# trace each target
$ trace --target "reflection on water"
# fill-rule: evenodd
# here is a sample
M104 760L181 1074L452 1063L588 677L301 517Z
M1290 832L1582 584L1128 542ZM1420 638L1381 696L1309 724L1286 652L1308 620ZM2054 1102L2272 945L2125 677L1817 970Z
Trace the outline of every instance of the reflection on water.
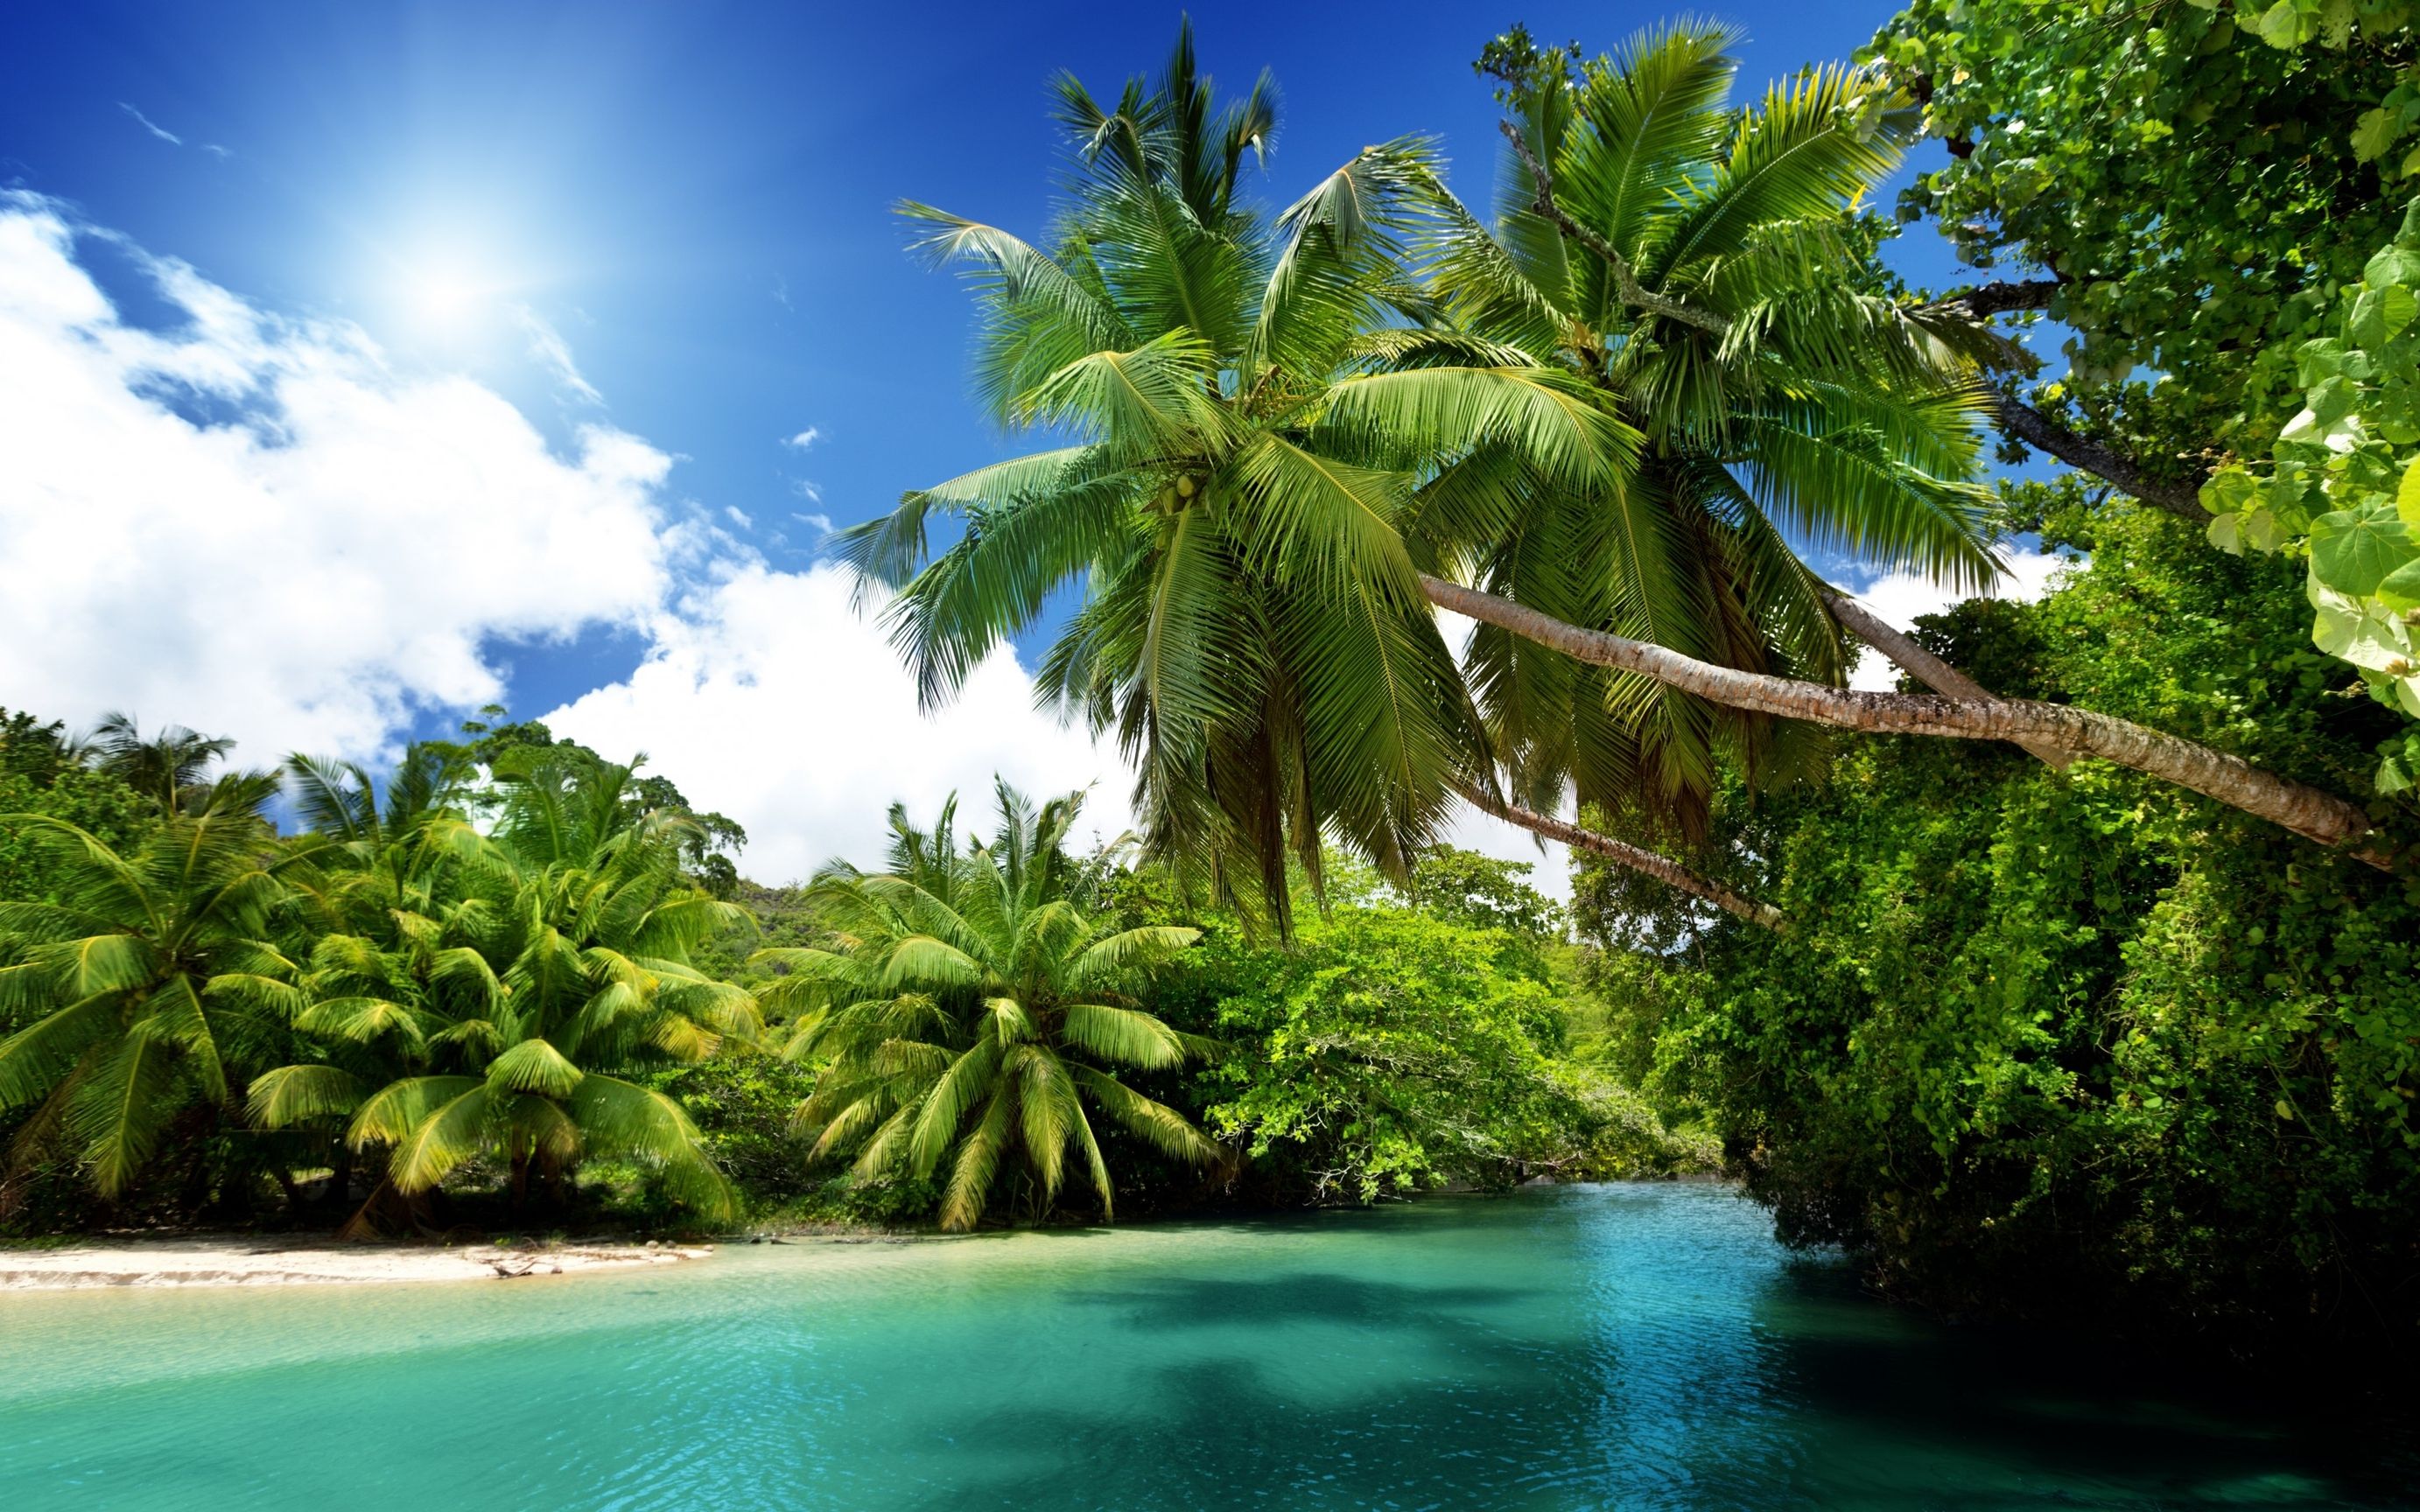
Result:
M935 1242L742 1247L681 1272L443 1286L0 1297L0 1508L59 1507L1566 1508L2378 1507L2397 1505L2393 1468L2322 1441L2242 1381L2158 1380L2077 1342L1945 1331L1860 1298L1838 1270L1788 1260L1753 1208L1715 1186L1604 1186L1274 1221Z

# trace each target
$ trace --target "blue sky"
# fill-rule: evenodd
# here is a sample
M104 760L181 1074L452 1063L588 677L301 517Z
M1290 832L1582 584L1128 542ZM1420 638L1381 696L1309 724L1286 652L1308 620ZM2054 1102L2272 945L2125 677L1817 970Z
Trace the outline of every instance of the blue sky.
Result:
M965 399L969 304L954 283L908 258L888 205L905 195L1028 231L1044 220L1059 150L1043 85L1062 67L1104 89L1163 58L1180 12L1165 6L381 5L139 5L19 0L0 58L0 183L72 232L71 262L114 303L113 330L174 333L194 325L194 306L160 283L163 263L245 305L253 388L127 378L201 437L260 397L260 374L318 371L354 329L377 347L374 375L347 392L417 397L380 411L470 413L501 399L561 458L588 457L583 485L515 452L537 488L602 486L616 499L572 507L578 535L608 540L641 494L661 546L648 581L606 585L592 614L570 587L487 620L458 605L454 623L518 714L540 715L627 680L702 612L697 594L744 563L777 588L813 568L817 516L842 525L886 509L904 487L951 475L1004 451ZM1281 128L1264 196L1280 204L1363 145L1414 131L1440 134L1465 196L1483 201L1495 178L1495 110L1468 61L1510 20L1599 49L1668 11L1631 5L1293 4L1196 7L1204 64L1233 89L1268 66L1282 88ZM1893 8L1753 4L1716 12L1746 27L1745 82L1852 52ZM446 728L477 678L454 646L396 653L400 691L376 694L396 733ZM453 530L476 550L482 512L423 521L408 500L364 511L342 538L374 557L385 532ZM27 671L24 647L0 654L0 704L57 689ZM219 519L168 491L139 520L208 532ZM145 718L199 722L263 705L196 696L204 708L140 707ZM345 480L277 481L289 505L330 488L319 513L349 508ZM1928 232L1900 259L1918 277L1948 276ZM562 523L506 521L497 539L561 542ZM462 450L437 421L396 455ZM602 435L638 449L609 466L586 449ZM530 569L576 577L596 567L538 554ZM98 652L80 688L113 692ZM835 660L871 656L861 636L829 649ZM729 745L763 739L763 726L717 733ZM486 461L443 487L500 475ZM326 738L363 745L360 718ZM99 709L45 706L38 712L86 719ZM827 836L781 850L783 867Z

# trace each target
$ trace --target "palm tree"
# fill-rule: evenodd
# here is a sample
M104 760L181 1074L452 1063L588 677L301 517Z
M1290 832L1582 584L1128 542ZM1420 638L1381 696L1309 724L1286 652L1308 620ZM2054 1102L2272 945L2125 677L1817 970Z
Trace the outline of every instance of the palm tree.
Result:
M949 1164L940 1216L944 1229L970 1229L982 1217L1004 1164L1020 1169L1029 1211L1047 1212L1065 1184L1069 1153L1080 1155L1105 1218L1113 1214L1113 1189L1087 1104L1173 1158L1205 1165L1220 1161L1223 1151L1178 1113L1127 1087L1105 1067L1174 1068L1205 1048L1140 1008L1131 994L1150 971L1195 941L1197 931L1168 926L1120 930L1084 913L1063 894L1070 872L1059 841L1081 800L1078 793L1035 810L1001 783L1000 835L939 864L927 836L902 823L893 860L910 859L914 872L869 875L837 863L817 878L812 893L841 941L835 949L767 949L756 959L787 971L768 997L802 1014L789 1054L830 1060L796 1121L818 1134L810 1159L854 1148L860 1179L900 1173L925 1180Z
M73 742L75 754L90 768L119 779L168 813L209 809L256 808L277 791L275 774L263 771L229 771L209 779L209 769L235 749L234 739L205 736L182 726L167 725L147 739L142 735L138 722L129 714L114 712L104 715L93 730Z
M0 1043L0 1111L40 1103L21 1141L64 1136L78 1150L94 1187L106 1198L123 1195L146 1166L170 1122L189 1109L211 1116L240 1102L247 1073L286 1053L288 1025L300 1005L294 964L274 944L277 913L287 897L272 833L249 801L207 801L194 789L168 791L177 803L133 850L123 855L70 823L37 814L6 818L58 857L59 902L0 902L0 948L13 963L0 969L0 1016L32 1020Z
M1057 95L1074 148L1075 195L1044 247L918 204L903 207L935 257L970 266L986 314L977 379L985 405L1004 424L1073 437L1073 442L908 494L895 514L845 533L843 551L866 579L899 589L892 624L927 701L947 697L985 654L1037 615L1053 589L1080 579L1086 597L1041 671L1046 696L1120 734L1139 774L1138 805L1148 848L1225 896L1243 880L1283 917L1288 847L1316 878L1320 833L1329 826L1392 871L1429 839L1450 799L1450 778L1481 761L1485 740L1400 532L1422 472L1483 442L1545 481L1595 489L1637 449L1636 430L1590 402L1583 378L1450 332L1413 336L1435 302L1401 272L1409 189L1435 177L1429 147L1409 139L1361 154L1274 221L1238 203L1239 177L1275 129L1267 86L1220 110L1184 34L1156 86L1130 82L1112 108L1064 78ZM925 532L938 517L956 517L959 539L934 557Z
M348 1116L351 1145L390 1148L388 1180L406 1196L429 1191L472 1155L490 1152L504 1161L515 1203L584 1156L629 1157L655 1170L673 1196L711 1217L731 1214L735 1197L677 1102L627 1076L628 1072L704 1058L726 1038L752 1038L760 1026L753 997L696 969L688 955L706 936L746 915L686 884L680 873L678 817L631 810L631 768L582 762L548 751L499 775L504 789L491 844L463 848L426 913L394 910L392 934L329 934L315 948L299 1028L350 1052L388 1057L411 1070L380 1085L341 1056L269 1072L253 1086L252 1113L267 1128ZM392 843L416 843L410 829Z
M1643 434L1637 467L1593 491L1547 486L1483 448L1433 480L1408 530L1444 572L1569 624L1621 634L1742 671L1835 683L1846 670L1826 586L1792 548L1794 541L1968 590L1993 578L1974 474L1984 400L1957 322L1928 321L1862 286L1870 254L1850 212L1896 169L1907 136L1895 116L1861 118L1854 107L1874 85L1853 69L1814 69L1744 110L1730 104L1736 32L1698 22L1637 35L1616 55L1579 68L1560 52L1519 57L1504 69L1512 160L1493 231L1436 184L1434 232L1420 250L1447 322L1585 379L1591 402ZM1700 832L1723 752L1754 775L1780 734L1809 733L1624 672L1583 664L1485 624L1472 637L1468 670L1517 794L1548 810L1570 781L1583 802Z
M1444 191L1423 143L1370 147L1270 224L1235 207L1234 174L1268 132L1264 93L1217 116L1184 40L1156 89L1130 84L1112 111L1063 80L1062 113L1077 139L1077 190L1047 253L1001 230L909 205L936 255L970 264L985 308L978 386L1001 421L1072 433L1075 442L908 494L895 513L845 534L845 556L869 582L897 589L891 623L927 699L938 699L1072 579L1086 598L1043 665L1044 695L1119 732L1134 760L1148 848L1219 887L1254 874L1283 925L1285 847L1317 878L1316 838L1327 827L1391 871L1431 832L1456 788L1489 795L1500 755L1524 792L1550 795L1562 781L1682 818L1701 811L1716 749L1762 760L1777 717L1849 729L2024 741L2130 764L2335 844L2370 832L2358 807L2158 733L2065 705L1839 691L1841 637L1822 585L1776 528L1971 582L1988 567L1965 484L1978 397L1957 380L1956 347L1983 340L1953 306L1908 312L1856 291L1849 206L1894 162L1900 132L1865 74L1821 71L1733 113L1717 35L1676 32L1588 75L1535 83L1538 145L1515 127L1536 208L1493 238ZM1420 597L1555 654L1491 633L1473 649L1484 722ZM934 555L927 526L956 516L958 541ZM1559 173L1581 188L1583 220L1556 195Z
M1610 553L1588 542L1606 513L1530 486L1482 456L1466 486L1441 476L1421 523L1444 571L1421 581L1432 603L1480 620L1471 670L1516 786L1545 796L1574 776L1584 796L1616 804L1643 792L1701 812L1708 743L1688 731L1727 727L1741 753L1768 717L1855 731L2013 741L2055 764L2090 754L2167 779L2381 867L2390 861L2359 806L2195 744L2075 707L1994 699L1813 578L1772 534L1776 523L1878 564L1910 566L1954 584L1972 582L1987 562L1975 541L1964 475L1991 395L1964 375L2000 348L1966 301L1900 305L1867 289L1850 213L1896 164L1906 139L1900 106L1869 72L1814 69L1745 112L1728 109L1730 33L1690 24L1635 38L1620 55L1580 69L1562 52L1535 53L1518 34L1495 49L1519 183L1494 236L1440 193L1430 274L1458 325L1589 375L1592 390L1647 433L1640 486L1630 487L1659 517L1620 529ZM1836 619L1947 697L1845 694L1824 655ZM1777 657L1726 627L1744 607ZM1736 539L1709 540L1708 516Z

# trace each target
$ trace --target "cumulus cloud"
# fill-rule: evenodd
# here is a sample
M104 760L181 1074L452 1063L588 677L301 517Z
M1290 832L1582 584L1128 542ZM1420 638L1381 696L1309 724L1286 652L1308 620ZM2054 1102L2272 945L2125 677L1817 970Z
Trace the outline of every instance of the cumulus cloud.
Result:
M468 708L506 696L505 674L482 653L489 640L565 639L596 625L643 625L661 606L676 570L696 549L693 526L665 510L659 493L672 458L629 434L590 425L563 455L506 400L467 378L405 375L357 328L271 316L178 263L118 245L182 321L167 331L131 326L78 261L79 241L108 238L37 196L0 195L0 703L81 722L113 707L237 736L255 762L296 748L376 759L421 708Z
M962 794L961 812L987 822L995 772L1035 797L1092 784L1078 840L1113 837L1129 825L1130 777L1113 746L1034 708L1032 679L1006 648L993 653L944 709L924 714L874 609L859 612L852 578L830 564L791 574L752 563L690 594L656 626L654 649L628 679L598 688L543 717L551 728L616 758L642 750L694 803L736 817L751 831L745 870L768 884L800 878L836 855L868 865L878 861L886 840L885 806L897 797L926 822L952 790Z
M783 444L802 451L812 448L821 438L821 433L818 427L810 425L804 429L785 439Z
M1970 595L1948 592L1930 579L1908 572L1878 576L1856 593L1859 600L1884 621L1901 630L1911 629L1917 617L1936 613ZM2053 577L2069 563L2055 554L2034 551L2003 551L2007 569L1987 595L2024 602L2039 599L2049 590ZM1877 652L1866 649L1851 675L1851 687L1885 692L1897 687L1898 669Z

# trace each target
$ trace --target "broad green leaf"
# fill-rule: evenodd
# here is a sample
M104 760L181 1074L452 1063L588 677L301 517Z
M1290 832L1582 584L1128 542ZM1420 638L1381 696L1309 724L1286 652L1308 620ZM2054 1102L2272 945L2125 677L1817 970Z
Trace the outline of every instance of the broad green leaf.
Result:
M2390 795L2408 790L2413 785L2411 771L2399 758L2390 755L2381 764L2373 779L2373 785L2381 795ZM2420 717L2420 708L2414 708L2415 717Z
M2408 527L2420 528L2420 457L2416 457L2404 472L2397 491L2397 503L2399 517Z
M2363 512L2338 511L2314 520L2311 532L2311 573L2329 588L2357 598L2374 593L2383 579L2416 555L2411 529L2382 507Z
M2404 331L2420 313L2420 296L2415 296L2410 287L2400 284L2366 288L2356 299L2348 325L2348 332L2352 340L2367 349L2381 347Z
M2199 489L2199 501L2207 511L2215 516L2221 516L2247 508L2256 501L2259 490L2257 480L2242 467L2228 467L2216 471Z
M2213 511L2213 517L2207 529L2208 538L2214 547L2231 555L2242 555L2244 548L2242 538L2242 517L2240 513Z
M2365 267L2365 281L2372 289L2399 285L2420 285L2420 250L2391 247L2375 255Z
M2304 29L2304 17L2294 0L2277 0L2255 23L2255 30L2263 41L2279 50L2290 50L2307 39Z
M2420 609L2420 558L2415 558L2388 574L2380 583L2375 591L2378 598L2390 609L2399 613L2406 613Z
M2351 134L2350 146L2357 162L2367 162L2381 157L2399 133L2399 121L2384 108L2371 108L2361 115Z
M2368 608L2355 613L2330 608L2320 609L2314 622L2313 641L2319 650L2355 666L2378 671L2408 673L2412 666L2412 649L2399 624L2382 610Z

